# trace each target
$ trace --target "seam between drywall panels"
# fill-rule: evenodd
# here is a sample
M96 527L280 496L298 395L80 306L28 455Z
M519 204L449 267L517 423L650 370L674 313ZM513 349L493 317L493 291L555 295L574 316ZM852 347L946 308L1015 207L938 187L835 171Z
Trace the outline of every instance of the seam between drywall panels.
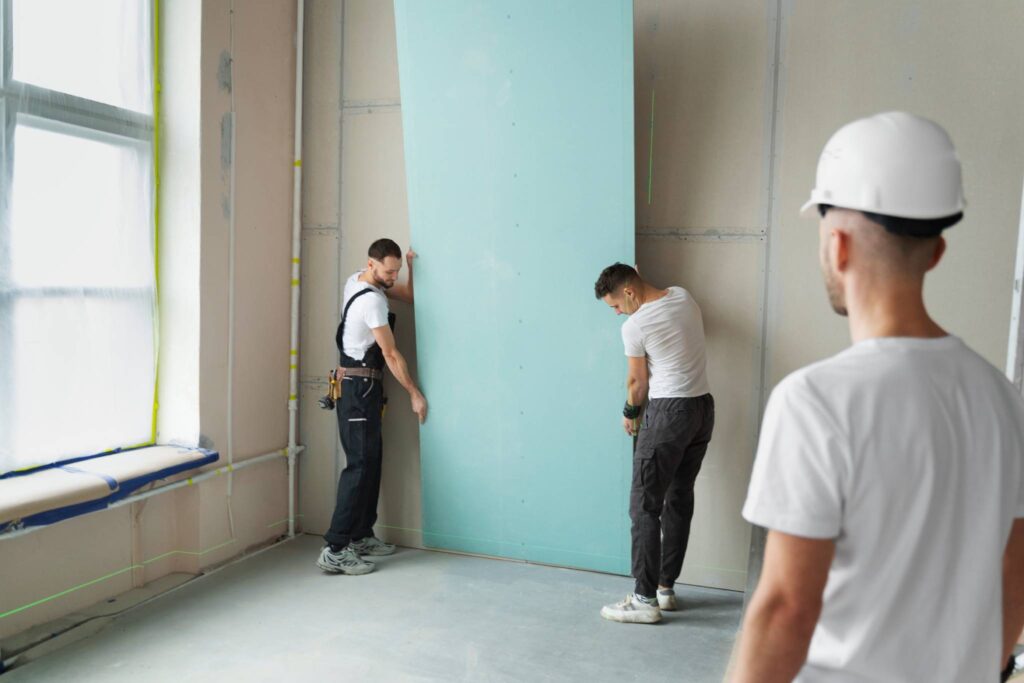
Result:
M636 237L640 239L675 239L683 241L702 242L752 243L765 242L765 236L763 232L750 232L739 229L664 229L642 228L636 232Z
M343 116L357 116L378 114L399 113L401 109L400 105L388 105L384 106L376 105L367 105L369 106L351 107L347 107L343 108Z
M344 116L345 74L345 58L346 42L345 38L346 16L346 0L337 0L342 3L340 8L339 39L341 47L339 53L339 61L338 100L339 104L338 117L338 151L337 214L338 218L337 233L338 237L335 255L335 290L339 303L337 314L340 318L340 310L343 298L341 265L342 261L342 245L344 241L344 225L345 219L343 198L344 184L344 141L345 137ZM333 479L326 483L326 500L330 502L332 493L337 484L340 475L339 462L342 453L339 439L333 439L334 452L333 463Z
M401 102L399 98L381 98L377 99L351 100L342 100L342 110L359 109L386 108L395 108L399 107Z
M760 426L768 394L769 372L769 335L770 317L767 310L771 304L775 253L773 242L778 233L778 159L781 146L781 113L785 85L783 55L783 46L788 36L788 20L793 10L793 0L775 0L769 7L769 55L766 79L770 86L766 91L766 130L764 170L765 188L764 220L767 228L761 262L762 276L760 305L759 375L754 398L754 444L759 441ZM750 549L747 572L747 588L744 604L745 610L752 591L759 577L763 555L763 541L767 531L755 526L751 531ZM762 548L755 558L755 545Z
M771 299L774 250L771 245L778 232L778 218L779 214L777 193L778 153L781 138L780 123L784 67L782 57L782 44L788 33L786 29L788 18L792 11L792 0L776 0L770 11L772 24L769 73L771 86L770 103L768 114L768 135L766 140L767 188L767 200L764 219L767 227L762 269L763 274L760 310L761 324L760 353L760 374L756 416L759 427L768 393L769 329L770 318L768 311Z

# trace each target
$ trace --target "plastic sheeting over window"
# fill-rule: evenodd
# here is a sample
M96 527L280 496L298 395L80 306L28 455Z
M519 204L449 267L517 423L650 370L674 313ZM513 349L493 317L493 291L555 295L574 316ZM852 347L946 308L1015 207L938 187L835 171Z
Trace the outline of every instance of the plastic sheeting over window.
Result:
M2 198L0 220L0 473L152 441L156 368L156 319L152 51L151 7L148 0L14 0L0 39L10 59L0 75L0 111L5 123L0 141Z

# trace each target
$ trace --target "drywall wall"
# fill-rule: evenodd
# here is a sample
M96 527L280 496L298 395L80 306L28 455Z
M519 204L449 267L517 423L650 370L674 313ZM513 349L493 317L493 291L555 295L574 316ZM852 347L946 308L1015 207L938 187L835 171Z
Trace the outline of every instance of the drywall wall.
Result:
M395 3L410 221L420 260L416 281L418 348L423 389L431 400L431 416L421 430L424 541L428 546L618 572L628 571L627 506L631 445L618 417L625 364L619 344L618 321L592 295L593 280L608 263L633 260L632 3L574 1L533 5L465 0L429 6L400 0ZM550 399L556 385L573 399Z
M659 286L678 285L690 290L702 309L706 331L709 381L716 403L716 428L695 491L695 513L681 581L736 590L745 586L750 532L739 513L746 491L756 438L759 410L764 268L769 199L767 158L771 141L770 110L772 47L771 16L763 2L751 0L740 2L636 0L635 4L637 260L642 275Z
M1024 5L1007 0L986 3L984 7L948 1L874 0L853 5L844 3L778 2L778 68L769 244L765 368L766 390L796 368L839 351L849 343L846 322L831 311L820 279L816 222L799 219L797 212L813 184L818 155L830 135L847 121L881 111L903 109L935 119L951 133L962 163L967 207L964 220L945 234L949 246L941 264L926 278L926 303L942 327L959 336L999 369L1005 368L1024 160L1024 134L1018 113L1024 108L1024 83L1008 65L1024 63L1024 47L1018 37L1024 22ZM751 561L751 586L759 570L763 535L756 532Z
M771 271L771 308L769 374L774 382L801 365L837 350L846 343L845 322L829 311L817 268L815 222L799 220L796 213L812 186L818 154L831 133L846 121L880 111L903 109L933 118L949 130L962 160L967 207L964 221L946 233L949 248L941 264L927 279L926 300L938 320L1001 369L1005 365L1024 154L1024 135L1019 114L1024 106L1024 82L1011 70L993 66L1024 63L1024 47L1018 37L1024 22L1024 5L1010 1L994 1L981 7L949 1L932 2L875 0L851 6L843 3L795 3L783 17L785 32L781 45L780 118L778 124L777 211ZM813 302L799 295L809 291L817 295Z
M237 3L230 0L162 2L164 94L176 119L163 122L168 132L162 178L170 187L161 198L169 210L164 241L182 235L181 249L169 249L175 258L199 258L190 271L199 278L198 301L184 302L191 318L162 317L163 325L191 325L199 334L167 334L193 355L192 373L181 386L199 386L200 404L185 410L196 410L204 445L227 454L228 326L228 239L231 211L235 210L235 294L233 454L235 461L286 447L287 430L290 258L295 7L289 3ZM283 458L235 472L229 509L227 477L218 477L139 503L76 518L16 539L0 540L0 639L174 572L196 572L280 535L286 528L288 486ZM232 108L233 92L236 127L234 151L225 121ZM188 285L167 290L189 296ZM231 166L237 165L232 202ZM198 172L199 179L181 176Z
M1021 63L1021 5L1010 0L997 0L981 8L949 1L871 0L861 3L766 0L634 0L637 259L643 273L658 284L679 284L691 290L702 306L707 325L710 382L716 395L718 425L698 486L692 545L682 579L740 589L746 583L749 527L739 518L766 393L790 371L846 346L846 324L829 310L818 270L816 228L795 215L812 184L818 153L832 131L850 119L897 106L936 118L949 128L960 150L969 205L965 221L949 233L950 251L927 285L928 301L941 321L1001 368L1005 361L1024 147L1017 113L1022 110L1024 85L1006 65ZM307 42L317 39L326 51L307 71L307 117L319 117L305 156L318 155L324 168L309 168L305 211L304 349L318 348L315 368L303 363L302 441L316 453L304 459L303 485L302 503L308 529L322 532L329 517L338 467L336 426L313 406L321 386L316 381L335 361L333 343L339 280L360 266L368 242L384 233L409 244L393 4L369 0L306 3L323 21L307 26ZM421 543L418 432L400 388L390 385L394 402L386 422L381 534L412 545ZM399 309L399 346L410 356L414 339L407 311ZM325 102L324 111L310 112L313 101ZM655 126L651 140L652 90Z
M340 315L340 291L346 278L366 265L366 250L375 239L387 236L408 249L409 237L393 4L372 0L307 3L304 165L306 176L303 199L303 277L300 439L307 448L301 461L300 498L303 530L322 534L329 525L338 477L344 465L334 413L318 409L316 399L324 393L326 372L338 363L334 335ZM405 392L388 373L384 384L391 401L385 420L384 459L378 536L415 547L422 544L419 444L418 427ZM410 306L392 301L391 308L397 315L396 340L414 375L417 371L413 312Z
M717 397L719 426L698 485L698 502L691 549L682 579L708 585L742 588L745 579L749 529L738 516L738 502L745 491L755 436L760 358L760 320L763 244L767 210L766 169L762 154L769 133L765 87L770 51L769 15L758 2L748 2L741 11L715 3L636 2L634 9L637 257L641 270L655 282L688 286L702 304L713 346L709 351L711 379ZM307 55L319 44L318 60L307 59L303 281L302 441L309 449L302 459L301 496L304 529L321 534L329 523L337 475L344 464L332 415L316 409L315 400L323 390L322 376L337 360L332 338L337 319L339 280L363 265L369 242L387 234L406 247L409 233L393 3L368 0L308 4L319 20L307 23ZM385 422L384 476L378 533L389 540L422 546L418 429L403 391L388 378L392 404ZM399 305L398 343L415 368L415 333L407 307ZM654 169L651 204L647 204L650 101L653 77L655 93ZM340 171L323 147L340 141ZM698 105L711 97L720 102L713 112ZM313 111L316 101L324 104L324 111ZM341 55L334 42L341 35Z

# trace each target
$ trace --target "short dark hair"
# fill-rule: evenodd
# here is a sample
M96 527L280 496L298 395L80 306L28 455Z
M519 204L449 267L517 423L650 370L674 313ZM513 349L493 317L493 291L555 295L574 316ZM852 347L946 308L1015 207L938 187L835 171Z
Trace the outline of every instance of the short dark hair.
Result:
M386 238L381 238L372 243L368 250L369 257L378 261L382 261L389 256L401 259L403 253L397 243L390 239Z
M595 285L595 295L597 299L601 299L605 296L614 293L624 286L635 283L639 279L639 275L633 267L618 262L605 268L601 273Z
M962 219L964 213L960 212L948 216L931 219L914 219L874 213L866 211L861 211L868 219L882 226L885 230L893 235L925 239L932 238L940 235L945 229L954 225ZM819 215L824 218L828 210L836 207L828 204L818 204Z

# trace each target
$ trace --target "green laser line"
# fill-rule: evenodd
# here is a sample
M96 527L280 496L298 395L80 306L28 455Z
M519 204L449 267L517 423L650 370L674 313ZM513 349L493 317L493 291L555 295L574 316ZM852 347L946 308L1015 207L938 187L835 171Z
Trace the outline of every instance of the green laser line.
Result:
M286 517L285 519L268 524L266 528L270 528L276 526L283 525L281 524L285 524L290 520ZM304 517L304 514L299 514L294 517L297 519Z
M180 555L200 557L230 545L238 542L237 539L230 539L205 550L197 551L173 550L145 560L138 564L134 564L51 595L12 609L0 614L0 620L85 588L110 579L135 569L141 569L150 564L174 555ZM440 536L463 540L503 544L509 543L456 535L425 532L421 529L416 529L386 525L376 525L380 528L420 533L425 535ZM715 567L707 565L698 565L697 568L738 574L742 571ZM618 557L592 553L579 553L579 554L612 559L623 559ZM289 521L285 519L280 522L275 522L267 527L272 526ZM538 547L540 549L559 550L555 548Z
M652 197L653 158L654 117L655 105L655 92L652 87L651 100L650 129L649 158L648 180L647 187L647 202L650 206Z
M31 608L63 596L81 589L117 576L135 568L135 564L107 575L65 590L55 594L35 601L0 614L0 619L16 614Z
M0 613L0 620L45 603L136 569L141 569L152 563L173 555L183 555L200 557L214 551L238 542L236 538L229 540L207 549L199 551L174 550L143 561L139 564L134 564L100 577L83 583L2 613Z

